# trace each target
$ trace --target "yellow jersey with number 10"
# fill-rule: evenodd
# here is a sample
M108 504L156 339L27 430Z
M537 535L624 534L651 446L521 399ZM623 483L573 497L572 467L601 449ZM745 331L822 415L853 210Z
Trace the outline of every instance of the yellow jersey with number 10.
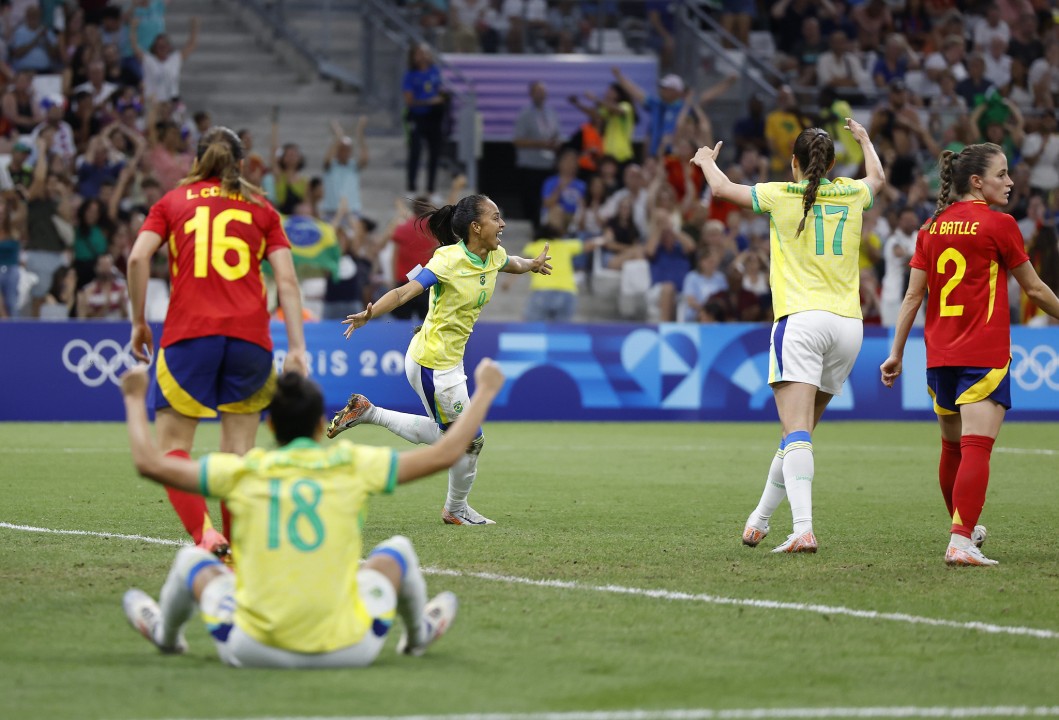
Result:
M495 289L497 274L507 263L507 252L502 246L488 253L484 260L469 251L463 241L437 249L426 267L437 278L437 282L426 291L430 293L429 309L420 332L413 337L408 350L412 359L421 366L441 371L456 367L462 361L467 342L483 306L488 302Z
M775 320L805 310L825 310L841 316L860 319L859 262L863 211L873 206L871 189L861 180L839 178L834 181L822 180L817 193L816 201L807 216L801 235L795 236L803 214L803 200L807 181L758 183L751 188L754 212L770 214L771 284Z

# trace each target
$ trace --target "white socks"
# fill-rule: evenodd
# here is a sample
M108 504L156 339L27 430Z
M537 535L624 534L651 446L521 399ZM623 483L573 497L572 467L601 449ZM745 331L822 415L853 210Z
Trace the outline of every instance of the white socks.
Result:
M420 568L418 557L408 537L398 535L392 537L376 546L371 554L380 553L390 555L399 555L404 568L403 578L397 593L397 611L407 629L412 646L420 647L428 641L426 624L424 620L424 611L427 600L426 584Z
M194 546L186 546L179 550L161 591L159 604L162 612L162 622L155 639L162 648L175 648L184 626L194 614L196 603L188 581L190 574L195 567L204 562L220 563L211 553Z
M772 515L786 496L783 472L783 462L784 452L782 446L777 451L771 463L768 473L764 490L757 506L751 514L748 522L759 529L763 530L768 526L768 522Z
M463 508L467 503L467 498L477 475L477 468L478 454L465 453L449 471L448 493L444 507L451 512Z
M389 410L375 406L365 421L369 424L379 425L408 441L415 444L432 444L441 437L441 430L432 418Z
M785 438L785 447L783 461L783 474L786 491L791 507L794 534L799 535L812 530L812 484L815 470L812 444L809 431L794 431Z

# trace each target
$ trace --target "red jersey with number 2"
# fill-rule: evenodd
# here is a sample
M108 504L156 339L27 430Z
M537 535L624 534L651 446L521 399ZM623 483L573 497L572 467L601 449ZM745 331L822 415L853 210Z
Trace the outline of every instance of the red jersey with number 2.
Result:
M910 266L926 272L928 291L925 334L928 367L954 366L1000 368L1008 363L1010 356L1010 326L1007 284L1008 270L1028 261L1020 231L1012 216L991 210L983 201L960 201L952 204L918 234L916 248Z
M263 198L259 206L239 196L226 196L215 178L173 189L153 206L141 230L158 233L168 244L172 291L160 345L165 347L186 339L215 335L242 339L272 350L266 293L260 263L274 251L290 247L278 213Z

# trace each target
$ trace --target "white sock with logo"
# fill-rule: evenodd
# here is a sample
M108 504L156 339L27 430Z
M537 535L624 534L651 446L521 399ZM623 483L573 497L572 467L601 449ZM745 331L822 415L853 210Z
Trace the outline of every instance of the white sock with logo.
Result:
M809 431L797 431L789 434L786 439L783 462L783 475L788 499L791 507L793 522L793 532L798 535L812 530L812 486L815 470L813 449Z

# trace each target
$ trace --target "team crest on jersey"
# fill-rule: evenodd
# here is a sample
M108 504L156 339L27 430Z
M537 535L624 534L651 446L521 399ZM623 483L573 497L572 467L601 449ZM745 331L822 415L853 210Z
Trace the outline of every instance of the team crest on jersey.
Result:
M480 274L480 285L485 285L486 283L486 275L482 274L481 276Z
M453 410L455 414L462 414L463 406L461 401L457 401L453 406Z

